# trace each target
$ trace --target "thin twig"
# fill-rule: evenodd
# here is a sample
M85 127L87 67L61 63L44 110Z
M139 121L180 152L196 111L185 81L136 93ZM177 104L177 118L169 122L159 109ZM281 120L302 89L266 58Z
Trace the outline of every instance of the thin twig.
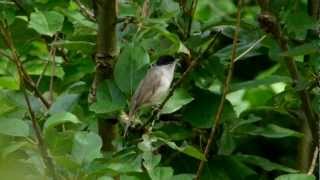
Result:
M80 10L81 13L85 16L92 21L96 21L95 17L93 12L86 7L86 6L82 4L80 0L75 0L76 4L79 6Z
M40 75L39 76L39 77L36 82L36 87L38 88L43 77L45 73L46 72L48 67L50 63L50 61L47 61Z
M191 7L189 11L190 13L189 21L188 24L186 37L189 37L190 36L193 20L194 14L196 10L198 2L198 0L192 0Z
M32 109L30 101L26 90L25 83L31 83L28 81L26 81L26 77L25 73L27 72L22 71L22 65L20 60L16 49L13 43L12 37L10 31L8 30L6 25L1 23L0 26L1 33L6 42L7 46L11 50L12 54L12 58L11 59L15 62L17 69L17 70L21 84L21 88L24 94L24 96L28 109L33 128L35 132L37 140L38 140L38 146L40 150L42 157L47 168L47 172L51 175L54 180L58 180L57 176L56 175L55 168L52 160L48 153L48 149L43 139L40 127L39 126L38 122Z
M165 98L154 113L152 115L144 124L142 127L143 128L145 127L156 118L161 111L169 99L173 94L177 87L181 86L180 85L191 71L198 65L199 60L208 55L208 53L215 43L221 33L220 31L218 32L217 32L211 40L209 44L205 50L197 57L193 60L191 62L187 69L185 70L180 79L177 80L173 85L167 96Z
M9 60L11 61L11 59L10 55L7 54L4 50L0 49L0 55L4 56L5 57Z
M204 155L207 159L211 145L214 139L215 134L220 124L221 120L227 93L229 92L230 83L232 78L234 66L234 64L236 57L238 43L238 39L240 26L241 14L242 4L242 0L239 0L238 3L237 17L236 24L236 28L234 33L233 42L233 43L230 66L228 72L227 76L224 82L222 95L218 109L218 110L214 119L214 123L211 129L210 135L208 139L204 154ZM201 160L198 168L195 180L200 180L200 179L203 169L205 161Z
M252 49L256 47L257 43L258 44L268 36L264 35L263 36L251 45L247 50L242 53L237 57L236 57L234 61L236 62L237 61L249 53Z
M52 61L51 75L50 79L49 92L50 92L49 99L50 102L53 102L53 91L54 93L53 89L54 79L56 72L56 64L55 60L56 52L57 47L54 44L51 48L51 54L50 54ZM58 37L57 33L54 38L54 42L56 42L58 38Z
M50 50L49 55L48 61L46 63L40 75L39 76L39 77L36 82L36 87L38 88L42 79L45 74L50 63L50 58L51 58L53 62L53 56L53 55L55 56L57 48L55 45L53 45ZM54 40L52 44L56 44L55 43L57 40L58 36L56 33L54 36ZM51 101L52 103L52 98ZM53 63L52 61L52 65Z
M314 171L316 164L316 162L319 156L319 149L317 146L314 151L314 152L311 164L307 174L310 175L312 175Z
M36 119L35 114L32 109L30 101L27 94L26 90L22 85L22 90L24 94L24 96L28 109L31 121L32 121L32 126L35 132L36 137L38 141L38 146L41 154L45 163L47 170L47 172L54 180L58 180L52 158L49 156L48 152L48 148L45 143L37 120ZM20 74L20 78L22 75L23 74Z
M26 14L28 14L28 11L27 11L19 0L12 0L15 5Z
M272 12L268 10L269 0L259 0L260 10L261 8L261 13L259 16L258 20L262 29L267 33L270 33L277 42L280 48L283 52L287 52L289 48L289 43L282 31L279 20ZM298 91L300 98L301 102L301 107L305 114L306 118L302 119L307 122L312 134L312 142L314 147L317 146L318 140L319 142L318 131L317 118L314 113L311 103L309 92L305 89ZM288 56L284 58L286 66L293 81L293 86L302 81L302 79L298 70L297 66L293 57ZM303 162L303 170L307 170L307 162Z
M12 50L12 57L9 58L13 61L12 62L16 65L18 72L19 70L22 74L23 75L22 78L29 87L31 87L31 88L35 94L40 100L47 109L50 108L50 104L42 95L36 86L32 79L26 71L23 66L21 61L20 60L17 52L14 46L13 47L13 43L10 31L7 30L7 26L6 25L1 23L0 25L0 29L2 36L3 37L7 47Z

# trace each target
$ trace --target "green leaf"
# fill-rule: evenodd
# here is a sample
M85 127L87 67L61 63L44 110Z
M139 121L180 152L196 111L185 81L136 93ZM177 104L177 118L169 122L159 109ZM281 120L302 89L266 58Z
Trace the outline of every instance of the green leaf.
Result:
M176 2L172 0L162 0L160 6L161 10L162 9L164 13L163 13L165 17L173 17L177 16L180 12L180 10L179 3Z
M65 48L69 50L76 51L81 51L83 53L92 53L95 47L95 43L86 41L79 41L63 40L64 41L59 41L49 44L52 46L57 46Z
M121 175L120 178L120 180L142 180L140 178L135 176Z
M250 130L246 130L247 134L258 136L262 136L270 138L276 138L293 137L302 137L303 135L303 134L293 130L281 127L277 125L273 124L269 124L263 127L255 127Z
M231 91L236 91L242 89L257 88L258 86L265 85L270 85L279 82L290 83L292 79L286 76L280 76L272 75L274 76L270 76L260 79L258 79L236 83L232 84L231 89Z
M240 155L235 155L234 157L239 160L245 163L257 166L267 171L272 171L277 170L290 173L294 173L299 172L296 170L291 168L275 163L272 162L267 159L257 156L253 155L249 155L239 154Z
M306 11L298 10L291 10L291 11L287 16L285 20L286 22L286 27L289 34L293 34L293 37L297 38L295 39L303 40L305 39L307 34L307 30L315 28L317 23L315 19L308 15Z
M79 11L71 11L61 8L59 8L60 12L64 14L72 24L74 24L76 28L86 27L87 28L92 31L92 30L96 31L97 29L97 24L88 20L87 19L87 18L82 15ZM91 34L94 32L90 32Z
M134 91L138 85L139 82L142 78L145 73L146 72L144 68L149 64L149 56L146 50L138 44L134 44L132 43L124 47L119 57L115 66L114 73L115 81L118 86L124 93L129 94L133 94Z
M55 11L50 11L44 12L40 11L36 11L36 12L31 13L29 25L29 27L35 30L40 34L51 36L58 31L59 31L62 29L64 18L64 16L59 13Z
M173 169L170 167L158 167L156 168L152 171L149 173L149 175L151 179L152 180L168 180L172 178L173 176Z
M24 121L20 119L8 118L1 118L0 121L0 134L2 134L12 136L18 136L25 137L29 135L29 125Z
M15 78L11 76L1 76L0 79L0 87L6 89L17 90L21 87L20 86L19 80L18 80Z
M76 124L80 122L77 117L73 114L69 112L60 112L62 113L58 113L54 114L47 119L44 125L44 133L49 130L49 129L61 124L67 123L68 122Z
M143 163L144 167L148 170L146 171L151 171L153 169L160 163L161 159L161 155L155 155L151 152L149 151L147 151L143 153L143 161L144 159Z
M108 80L104 82L97 88L97 102L96 102L90 106L90 110L95 112L96 113L110 113L121 110L126 104L126 102L125 98L119 88L117 87L113 81L109 80Z
M195 93L194 100L185 107L183 113L183 120L184 120L189 123L194 127L199 128L211 128L214 121L214 117L218 109L219 104L220 100L221 97L208 91L198 89ZM225 103L223 115L222 114L223 119L222 120L234 119L236 116L231 104L227 101Z
M178 110L183 106L191 102L193 99L188 93L185 89L180 88L176 90L175 90L174 94L169 99L162 110L161 111L162 114L169 114L174 112Z
M49 110L49 114L53 115L57 113L72 111L72 109L74 106L78 101L79 95L75 94L63 94L59 96L51 106Z
M24 64L25 68L27 71L29 75L39 75L43 74L44 76L52 76L52 64L50 61L48 65L46 65L47 61L37 60L31 60L33 61L28 61L28 62ZM60 65L56 64L55 68L55 72L54 76L59 78L61 79L63 78L65 73L63 69ZM44 69L47 70L43 73Z
M199 1L195 14L195 19L200 20L200 21L206 23L204 24L216 23L225 18L229 15L228 14L234 13L236 10L236 8L234 4L231 0L227 0L223 1L219 1L215 2L211 1ZM220 13L215 13L215 12L219 12Z
M302 174L285 174L287 175L282 175L277 177L275 180L316 180L316 177L314 175Z
M13 141L13 142L9 144L1 150L1 157L4 158L8 156L10 154L22 148L23 147L25 147L28 143L24 141L23 142L19 142Z
M154 52L153 57L158 57L162 55L173 54L181 52L189 54L187 48L186 50L185 45L184 45L176 34L172 33L166 29L167 28L161 26L151 25L151 27L146 29L146 30L141 33L141 37L138 37L142 40L141 45L147 50L153 52L151 51L158 50Z
M99 135L96 134L92 132L77 132L74 137L73 145L72 149L72 153L71 153L73 157L79 164L88 163L89 163L95 159L98 158L102 157L100 150L102 146L102 141Z
M318 52L319 52L320 48L320 42L318 41L313 41L311 42L302 44L302 45L291 48L287 51L280 54L283 56L288 56L290 57L299 56L311 54Z
M234 138L233 138L231 133L227 130L224 130L221 138L219 142L219 150L218 154L221 155L228 155L233 154L231 153L235 150L236 146L236 142Z
M193 146L191 145L183 145L180 147L177 146L174 142L168 141L162 138L158 138L158 139L166 144L171 148L187 155L195 158L201 160L206 160L206 159L203 153Z
M248 179L258 179L256 172L251 169L244 164L242 162L231 156L215 156L215 157L209 160L206 164L204 168L203 174L200 179L209 180L226 180L243 179L241 180Z
M192 137L192 129L179 125L171 123L170 124L164 123L164 124L160 126L162 127L153 132L156 133L159 131L162 133L165 133L167 137L166 139L173 141L178 141L187 139Z
M175 175L170 179L173 180L193 180L195 177L195 175L191 174L178 174L180 175Z
M139 7L137 3L136 2L128 1L125 3L119 3L119 17L133 16L133 17L137 15L138 9Z

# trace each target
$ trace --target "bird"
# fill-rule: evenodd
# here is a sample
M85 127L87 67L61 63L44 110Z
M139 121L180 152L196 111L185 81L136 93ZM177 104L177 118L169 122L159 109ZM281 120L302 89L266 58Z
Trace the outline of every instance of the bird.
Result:
M131 124L134 120L136 114L139 109L144 106L151 106L160 104L162 99L168 94L171 85L174 77L174 73L175 69L178 59L177 59L170 55L164 55L159 57L157 61L151 67L147 72L144 78L140 82L134 94L131 99L129 111L127 124L125 128L124 135L126 137L129 128Z

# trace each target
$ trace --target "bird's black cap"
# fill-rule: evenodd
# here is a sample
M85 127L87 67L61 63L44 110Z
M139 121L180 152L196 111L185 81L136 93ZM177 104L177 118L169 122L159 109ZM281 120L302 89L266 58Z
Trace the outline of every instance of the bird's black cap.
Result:
M160 66L163 65L167 65L172 63L176 60L175 59L173 56L167 55L163 55L165 56L160 56L156 63L156 65Z

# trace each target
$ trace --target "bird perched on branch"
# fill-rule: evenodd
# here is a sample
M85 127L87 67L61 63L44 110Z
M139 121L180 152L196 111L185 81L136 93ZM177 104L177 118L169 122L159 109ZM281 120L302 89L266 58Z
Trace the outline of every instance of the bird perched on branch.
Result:
M129 113L129 119L125 129L124 136L126 136L128 129L133 121L137 112L141 106L150 106L160 104L162 99L166 96L169 90L174 76L174 72L177 61L174 57L169 55L165 55L160 57L152 66L148 71L143 79L142 79L131 100L130 108Z

